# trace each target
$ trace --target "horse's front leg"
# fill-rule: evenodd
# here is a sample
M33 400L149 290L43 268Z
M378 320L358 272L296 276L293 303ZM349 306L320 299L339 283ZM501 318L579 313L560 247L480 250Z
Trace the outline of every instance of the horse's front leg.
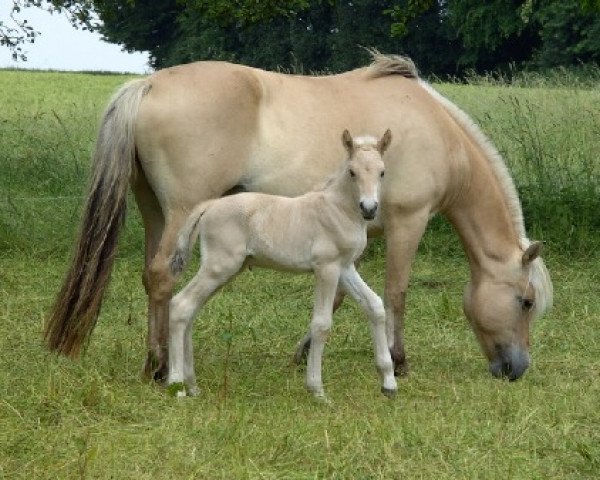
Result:
M306 383L307 387L316 397L323 398L325 397L322 381L322 359L325 343L329 335L332 323L332 309L340 274L340 268L336 263L315 268L315 294L313 312L310 328L310 334L311 340L308 354Z
M387 340L386 331L386 322L384 304L380 297L365 283L356 270L354 266L342 271L341 278L341 285L346 292L359 303L369 318L374 349L375 360L376 366L382 380L381 392L388 396L394 396L397 391L397 383L394 374L393 364Z
M384 219L386 244L386 264L385 297L387 339L394 365L394 375L407 375L409 370L404 347L403 324L406 296L409 280L410 268L420 240L424 232L429 219L429 208L413 212L407 212L396 206L392 205L386 207Z

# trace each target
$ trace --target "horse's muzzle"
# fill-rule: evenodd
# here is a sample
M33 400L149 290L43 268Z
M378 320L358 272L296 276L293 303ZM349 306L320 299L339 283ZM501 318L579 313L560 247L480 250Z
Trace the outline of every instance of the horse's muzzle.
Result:
M496 347L497 353L497 357L489 363L489 367L491 374L498 378L505 378L511 381L517 380L523 375L530 365L530 360L528 352L520 348L511 346L505 347Z
M365 220L373 220L377 214L378 204L377 202L371 203L370 204L361 201L359 207L360 205L361 213L362 215Z

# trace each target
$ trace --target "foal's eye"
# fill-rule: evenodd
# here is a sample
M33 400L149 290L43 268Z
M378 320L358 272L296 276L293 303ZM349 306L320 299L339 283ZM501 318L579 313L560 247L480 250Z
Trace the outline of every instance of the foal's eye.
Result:
M383 178L384 177L384 173L386 172L382 171L380 174L380 177Z
M534 306L534 300L528 298L518 297L519 303L520 301L521 306L524 311L530 311Z
M354 171L353 170L349 170L349 174L351 178L355 178L356 175Z

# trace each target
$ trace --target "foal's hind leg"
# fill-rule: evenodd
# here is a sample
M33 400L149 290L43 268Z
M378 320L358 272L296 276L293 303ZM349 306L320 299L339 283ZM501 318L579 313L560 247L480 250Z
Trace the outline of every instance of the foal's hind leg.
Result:
M201 268L194 278L170 301L169 338L169 367L168 384L185 383L185 391L178 392L178 395L196 395L198 392L194 370L193 359L192 324L197 313L216 291L238 273L243 265L245 258L243 254L231 254L231 252L211 252L204 251Z

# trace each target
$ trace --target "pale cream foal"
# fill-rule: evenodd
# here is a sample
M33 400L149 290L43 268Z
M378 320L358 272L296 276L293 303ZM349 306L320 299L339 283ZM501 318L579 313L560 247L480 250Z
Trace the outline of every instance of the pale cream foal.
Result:
M359 303L369 317L374 346L376 365L382 379L382 393L393 396L397 389L385 328L385 312L382 300L366 284L355 269L354 263L365 248L367 240L367 221L374 219L377 214L384 168L382 156L392 140L389 128L380 140L369 136L352 138L347 130L341 136L349 157L340 171L323 189L292 198L254 193L243 193L205 202L194 209L179 234L176 250L170 260L171 269L176 275L182 271L198 233L201 241L201 266L195 277L170 302L168 384L180 384L179 396L198 394L193 364L192 323L198 311L218 288L224 285L246 266L258 266L289 271L313 271L315 276L315 299L310 331L311 340L308 356L306 386L316 397L324 397L321 369L323 349L332 324L332 307L338 285Z

